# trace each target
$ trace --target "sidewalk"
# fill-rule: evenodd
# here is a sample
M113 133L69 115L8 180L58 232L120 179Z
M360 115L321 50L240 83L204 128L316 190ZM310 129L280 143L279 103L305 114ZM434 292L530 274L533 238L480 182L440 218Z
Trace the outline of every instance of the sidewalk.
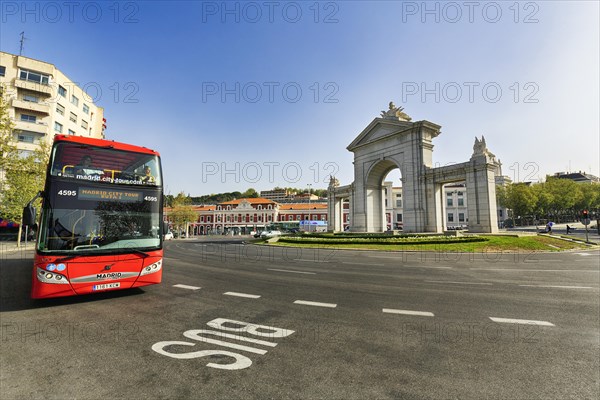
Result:
M576 239L585 241L586 237L586 230L584 225L579 222L568 223L571 228L575 228L568 236L566 233L566 223L554 224L552 227L552 236L558 235L568 237L572 237ZM531 232L537 232L539 233L545 231L545 225L538 225L536 231L536 226L528 226L509 228L505 230L508 232L516 232L520 231ZM592 229L588 229L588 239L590 243L600 244L600 236L596 228Z
M28 241L26 247L24 241L21 242L21 246L17 247L17 241L0 241L0 253L15 253L23 251L27 251L34 250L35 246L35 241Z

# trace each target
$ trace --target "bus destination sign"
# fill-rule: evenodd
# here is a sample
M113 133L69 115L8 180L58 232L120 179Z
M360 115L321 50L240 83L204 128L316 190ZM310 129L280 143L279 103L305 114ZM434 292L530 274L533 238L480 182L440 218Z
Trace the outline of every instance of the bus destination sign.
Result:
M80 188L78 192L78 199L81 200L106 201L133 202L138 202L142 201L143 197L143 192L137 192L118 190L113 190L90 188Z

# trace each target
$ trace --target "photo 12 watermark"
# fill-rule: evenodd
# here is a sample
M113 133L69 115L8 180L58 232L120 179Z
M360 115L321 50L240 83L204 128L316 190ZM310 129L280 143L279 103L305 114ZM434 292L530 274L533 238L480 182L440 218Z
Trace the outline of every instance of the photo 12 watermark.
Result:
M535 104L539 103L538 95L540 91L540 87L536 82L530 81L524 83L516 81L509 84L503 84L495 81L481 82L476 81L450 82L401 82L402 103L406 103L410 101L419 101L422 103L487 103L494 104L499 102L504 99L516 103L531 104Z
M1 1L0 6L0 22L5 23L11 22L30 23L96 23L105 22L119 24L135 24L140 22L139 17L140 5L144 2L125 1L127 2L113 1Z
M46 343L50 344L76 342L92 343L96 344L100 342L127 343L139 343L140 326L134 322L104 321L102 323L90 322L51 322L45 323L32 321L30 322L3 322L0 327L1 339L2 343L14 342L27 343L31 344L36 343Z
M287 23L294 24L305 22L320 24L335 24L339 22L340 3L329 1L303 1L299 2L293 1L201 1L201 20L202 24L213 23L229 24L234 23L238 24L242 23L249 24L266 23L270 24L279 23Z
M308 85L293 81L281 82L275 81L255 82L257 81L245 82L223 82L211 81L202 83L201 93L202 103L209 103L213 102L228 103L287 103L291 104L303 101L316 103L331 104L339 103L338 95L340 90L339 85L335 82L312 82Z
M274 161L252 162L240 163L242 162L227 162L205 161L201 163L201 179L202 183L239 183L243 182L253 184L261 182L274 183L278 181L283 181L290 184L294 184L299 182L308 180L317 184L328 184L331 176L336 176L340 169L338 164L334 162L314 162L309 165L294 161L282 162Z
M536 2L493 2L465 1L461 2L449 1L403 1L401 7L401 23L417 22L422 23L445 23L449 24L464 23L488 23L495 24L504 21L510 21L516 24L535 24L539 22L540 5Z

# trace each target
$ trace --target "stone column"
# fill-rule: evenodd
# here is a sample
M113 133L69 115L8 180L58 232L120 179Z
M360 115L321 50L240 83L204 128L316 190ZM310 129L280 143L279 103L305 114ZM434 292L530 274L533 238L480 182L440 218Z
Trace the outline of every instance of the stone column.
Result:
M467 172L467 187L468 209L468 228L469 232L480 233L493 233L498 232L497 211L495 185L495 175L496 165L489 163L485 155L471 157L471 165Z

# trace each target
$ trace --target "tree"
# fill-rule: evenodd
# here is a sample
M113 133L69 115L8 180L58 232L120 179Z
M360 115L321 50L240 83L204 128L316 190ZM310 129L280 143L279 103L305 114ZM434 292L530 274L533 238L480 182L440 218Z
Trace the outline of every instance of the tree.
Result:
M242 198L257 198L259 197L259 193L253 188L249 188L243 193L241 195Z
M0 95L0 217L10 220L21 222L23 208L39 191L43 190L46 169L49 157L49 145L44 141L40 141L38 148L31 153L21 154L17 148L14 126L8 114L8 104ZM19 230L18 239L20 242L21 230Z
M506 206L513 210L513 215L516 217L525 217L533 214L537 201L537 196L530 186L522 183L514 183L516 184L511 184L506 187Z
M196 221L197 216L193 209L192 202L191 198L187 196L181 191L177 196L173 198L172 202L173 206L171 210L168 215L169 219L174 226L177 232L179 232L185 228L186 230L186 234L190 234L187 231L187 227L189 223Z

